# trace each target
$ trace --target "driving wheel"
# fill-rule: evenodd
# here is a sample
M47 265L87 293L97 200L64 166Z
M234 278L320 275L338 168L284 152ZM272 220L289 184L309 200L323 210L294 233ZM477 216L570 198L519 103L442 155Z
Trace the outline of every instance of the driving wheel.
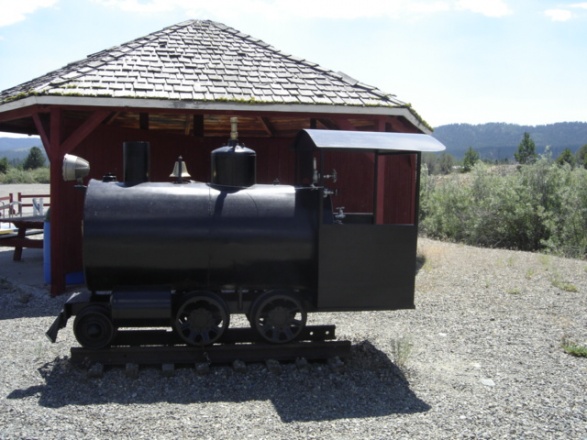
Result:
M176 315L175 322L175 329L182 339L190 345L203 346L212 344L220 338L229 324L229 310L224 300L220 297L212 293L203 292L189 296L181 305Z
M303 307L301 302L295 295L288 293L277 293L269 292L257 300L253 306L250 316L252 325L262 338L271 343L286 343L295 340L301 333L305 326L307 318L307 314Z

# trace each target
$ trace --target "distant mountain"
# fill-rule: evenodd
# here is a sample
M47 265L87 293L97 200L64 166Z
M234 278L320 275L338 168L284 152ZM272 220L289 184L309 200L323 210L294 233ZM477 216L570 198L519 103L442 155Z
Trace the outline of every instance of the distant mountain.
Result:
M22 160L26 158L31 148L35 146L40 148L45 153L40 137L32 136L30 137L22 138L0 137L0 158L6 157L9 161L16 160Z
M537 148L537 153L542 154L545 150L546 146L550 146L553 157L557 157L566 147L574 152L587 143L587 122L562 122L553 124L532 126L503 123L489 123L476 125L468 124L453 124L438 126L431 135L447 146L447 152L457 159L462 159L466 150L470 147L477 151L482 159L493 160L508 160L512 161L525 132L528 132L535 143ZM6 157L10 160L21 160L26 158L31 147L36 146L45 152L39 137L32 136L23 138L0 137L0 158Z
M490 123L477 125L465 124L452 124L440 126L435 129L432 135L447 147L447 152L457 159L461 159L464 155L465 151L470 147L477 151L482 159L495 160L513 159L525 132L529 133L536 145L537 153L542 154L548 145L555 159L566 147L574 152L587 143L587 122L562 122L554 124L531 126L502 123Z

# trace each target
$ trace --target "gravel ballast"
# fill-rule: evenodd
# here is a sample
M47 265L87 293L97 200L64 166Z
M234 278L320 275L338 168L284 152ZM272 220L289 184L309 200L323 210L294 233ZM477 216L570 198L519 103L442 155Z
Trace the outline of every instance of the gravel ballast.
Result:
M44 335L66 298L50 299L46 290L0 279L0 338L2 349L0 392L0 439L50 439L113 438L154 439L199 438L306 439L400 439L468 438L587 439L587 358L570 356L560 347L564 339L587 346L587 262L521 252L483 249L422 239L419 246L426 262L417 275L416 310L310 315L309 324L336 323L338 338L352 340L352 353L341 370L324 363L311 363L304 369L288 363L277 373L269 371L265 364L248 364L243 372L228 366L212 366L206 375L193 368L179 368L168 378L158 368L141 368L136 378L128 377L123 368L108 369L101 378L89 378L86 372L69 364L69 347L77 345L70 324L59 333L58 342L52 345Z

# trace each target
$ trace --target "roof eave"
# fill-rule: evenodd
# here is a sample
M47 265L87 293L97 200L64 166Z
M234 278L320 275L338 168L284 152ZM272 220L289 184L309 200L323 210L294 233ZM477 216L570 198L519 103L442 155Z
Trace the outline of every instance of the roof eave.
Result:
M177 110L260 112L286 113L325 114L341 115L346 114L372 116L394 116L403 117L409 121L412 125L423 133L428 134L432 132L429 126L416 115L409 106L402 107L382 106L350 106L315 104L269 103L257 103L226 101L171 100L144 98L140 99L134 98L94 97L36 95L5 103L0 105L0 113L23 109L34 106L67 106L101 108L111 108Z

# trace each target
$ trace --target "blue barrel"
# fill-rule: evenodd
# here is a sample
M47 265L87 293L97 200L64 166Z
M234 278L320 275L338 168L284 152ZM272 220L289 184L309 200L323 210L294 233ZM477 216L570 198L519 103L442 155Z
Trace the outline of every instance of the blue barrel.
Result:
M50 226L50 222L45 221L43 231L44 231L43 246L43 260L44 276L44 280L45 284L51 284L51 241Z
M51 284L51 230L49 221L45 221L43 229L44 233L43 244L43 258L44 280L45 284ZM66 285L84 284L84 276L82 271L78 272L74 272L66 274Z

